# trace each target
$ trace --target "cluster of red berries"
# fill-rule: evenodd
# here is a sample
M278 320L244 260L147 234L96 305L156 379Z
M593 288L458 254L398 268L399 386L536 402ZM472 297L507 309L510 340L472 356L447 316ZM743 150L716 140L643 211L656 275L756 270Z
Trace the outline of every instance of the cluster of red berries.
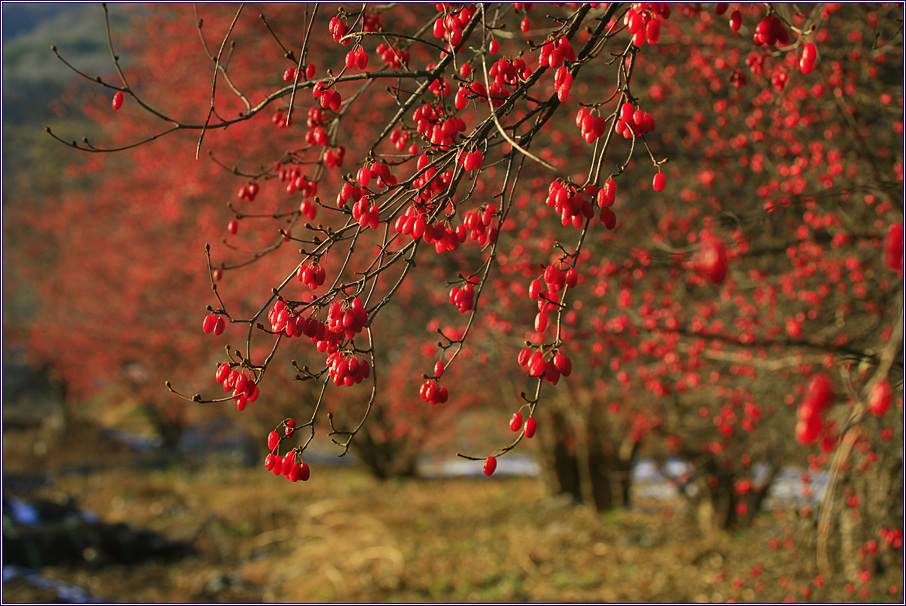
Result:
M394 69L399 69L408 64L410 60L410 52L407 50L400 50L394 46L382 43L377 46L376 51L387 65Z
M466 85L461 86L454 99L454 106L458 109L463 109L468 105L468 101L473 98L484 99L491 99L492 104L495 108L500 106L510 94L509 90L500 85L495 82L490 84L490 89L486 88L481 82L474 81Z
M228 392L233 391L233 398L237 403L237 409L242 412L246 407L247 403L255 401L259 394L259 389L257 384L254 379L237 370L233 369L226 363L222 363L218 368L215 375L215 379L218 383L223 385L224 391Z
M418 134L424 135L432 145L445 149L454 145L460 133L465 131L467 127L464 120L456 116L446 116L442 104L434 105L427 103L415 110L413 116Z
M784 46L789 43L789 35L780 18L773 15L763 17L756 26L753 40L756 46L773 46L777 44Z
M265 460L265 468L273 473L277 476L282 475L293 482L302 481L307 481L310 477L310 467L305 463L297 460L297 453L293 450L287 453L283 458L274 453L268 454Z
M561 37L542 46L539 61L539 66L549 66L553 68L558 67L566 62L571 62L576 60L576 55L569 39L565 37Z
M323 159L325 165L329 168L337 168L343 165L345 154L345 146L337 146L339 147L325 149Z
M414 179L412 185L418 192L415 199L428 207L432 207L436 204L435 199L448 188L454 173L450 170L445 170L439 173L435 166L431 165L431 159L428 155L424 154L419 157L417 164L417 169L419 176Z
M646 43L654 45L660 40L660 23L655 16L659 16L665 20L669 18L671 10L669 3L638 3L632 5L625 15L623 23L633 36L633 44L640 48Z
M207 334L213 333L218 336L225 330L225 320L222 318L214 314L210 314L205 317L203 324L203 332Z
M349 45L352 40L350 38L340 41L349 32L349 28L345 21L336 15L329 20L329 32L335 41L345 46Z
M482 167L484 158L482 152L477 150L467 153L459 153L459 165L463 166L465 170L470 171L478 170Z
M380 221L380 209L376 204L372 203L370 198L366 197L362 197L359 201L354 204L352 210L352 217L363 227L369 227L376 230Z
M348 338L352 338L361 331L367 322L368 318L368 314L361 299L356 297L349 301L335 301L329 306L328 311L327 326L330 331L339 335L344 335Z
M259 186L257 182L254 182L249 184L245 185L240 189L238 193L238 197L249 202L253 202L256 196L259 191Z
M574 77L569 71L566 66L561 66L556 70L555 81L555 91L560 102L564 103L568 101L569 94L573 84Z
M578 273L574 267L565 272L553 265L549 265L545 270L542 278L537 278L530 283L529 290L530 300L537 301L539 310L535 320L535 332L542 333L548 328L548 318L547 311L557 308L556 300L560 291L566 286L572 288L578 283Z
M325 147L329 144L329 137L326 130L321 125L317 125L309 129L306 134L306 143L310 145L315 145Z
M334 111L339 111L342 102L342 98L340 94L336 89L330 90L323 81L319 81L313 88L312 93L314 97L318 99L320 106L325 109L329 108Z
M387 188L397 184L397 178L391 173L389 165L384 162L374 162L369 166L364 166L357 171L356 180L362 187L367 188L371 182L372 178L376 180L376 186L380 188Z
M300 212L301 216L306 217L312 221L316 218L317 212L317 205L310 199L306 198L301 202L300 207Z
M593 143L605 133L607 128L607 121L603 116L593 116L587 107L582 107L577 114L575 123L580 129L582 138L588 143Z
M333 379L334 386L350 386L361 383L362 381L370 376L371 368L368 360L360 360L353 355L350 355L344 352L337 351L330 354L327 359L327 364L330 378Z
M439 385L436 379L431 378L422 384L419 395L421 399L433 405L448 402L448 392L446 388Z
M316 347L319 352L332 352L338 348L342 335L334 333L323 323L314 318L291 314L284 301L278 300L270 309L268 318L271 323L271 330L276 334L282 333L288 338L306 336L316 343Z
M546 359L544 350L527 347L520 352L518 359L519 364L528 372L529 376L543 379L555 386L561 376L568 377L572 371L572 363L570 358L556 349L550 358Z
M494 82L498 87L502 89L504 85L517 86L526 81L531 74L532 71L528 64L521 58L517 57L512 59L504 58L498 59L489 69L489 77L494 78Z
M443 254L444 252L457 250L461 244L465 242L468 235L468 230L463 224L456 227L445 226L440 223L433 223L426 219L426 213L411 205L405 214L399 216L394 224L394 230L398 233L409 236L414 240L422 239L427 243L435 245L435 249L438 254Z
M462 7L458 10L452 10L449 3L437 4L438 11L446 14L437 18L433 27L434 38L446 40L451 46L456 47L462 42L462 28L466 26L476 11L475 4L470 4Z
M408 153L413 156L418 153L418 146L414 143L409 147L410 134L410 130L401 130L395 127L390 136L391 141L395 146L396 149L401 152L406 151L408 145Z
M292 116L288 114L284 114L282 110L276 110L272 118L272 122L276 127L281 128L289 128L292 123Z
M455 286L450 290L449 301L462 313L467 313L474 310L474 300L475 294L474 285L479 283L480 281L476 276L466 281L462 288Z
M290 67L285 70L283 76L283 82L294 82L296 78L297 71L295 67ZM316 69L315 64L308 64L305 68L304 73L305 79L311 79L315 75Z
M574 186L565 184L559 180L555 180L550 183L546 204L554 209L561 217L561 223L565 226L581 227L587 219L593 218L595 214L593 207L587 198Z
M653 117L650 113L644 112L640 109L636 109L632 103L627 101L621 106L620 117L615 128L617 133L623 135L626 139L650 133L655 130L655 123Z
M268 449L272 451L272 452L276 450L282 438L278 432L275 430L268 435ZM287 438L291 437L295 432L297 425L294 419L290 418L284 422L284 436Z
M347 203L350 199L357 203L368 191L362 188L345 181L337 196L337 206L341 208L345 207Z
M439 98L445 98L451 93L451 87L444 77L438 77L431 81L429 87L429 91ZM426 65L427 70L433 70L437 65L433 63Z
M823 412L828 408L835 398L834 390L830 380L825 374L816 374L809 383L805 397L798 407L797 416L798 421L795 430L796 439L801 443L807 445L815 442L824 427Z
M305 197L313 197L317 195L318 191L318 183L307 178L303 173L303 169L298 166L291 167L281 166L279 172L281 182L287 183L285 191L289 194L299 193Z
M298 280L306 284L309 288L313 290L324 284L326 277L326 270L319 263L312 263L309 265L301 265L298 270L297 273Z
M477 211L469 211L464 218L464 225L469 234L470 239L478 242L482 247L486 244L495 242L498 234L498 227L492 224L494 219L497 215L497 208L491 203L489 203Z
M347 53L345 60L346 67L350 69L357 68L360 70L364 70L367 66L368 62L368 55L362 46L358 46Z
M532 438L535 434L537 427L537 422L532 416L523 422L523 415L519 412L515 412L511 418L509 425L511 431L516 432L523 430L526 438Z

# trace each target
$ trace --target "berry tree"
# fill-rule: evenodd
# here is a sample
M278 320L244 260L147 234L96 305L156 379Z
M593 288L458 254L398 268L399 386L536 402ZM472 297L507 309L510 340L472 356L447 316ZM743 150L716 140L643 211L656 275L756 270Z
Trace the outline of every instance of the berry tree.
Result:
M287 387L279 375L288 371L311 403L271 419L266 468L293 481L309 478L306 450L325 433L343 454L353 447L369 454L378 475L412 469L411 462L377 463L403 437L428 440L431 417L491 403L499 418L495 447L460 453L492 476L499 459L538 433L551 486L604 509L628 503L630 466L639 454L680 455L694 465L687 481L721 528L751 521L778 469L801 460L830 471L832 480L818 522L818 571L826 576L832 535L862 555L847 573L852 579L898 560L891 550L863 548L871 539L896 549L902 523L902 461L902 192L902 12L893 6L515 4L509 5L316 5L151 7L137 30L175 41L161 48L142 37L110 41L116 76L94 79L108 95L104 108L85 109L106 124L105 139L61 142L94 155L81 176L106 189L112 158L119 158L118 190L102 189L85 203L122 207L128 186L152 195L122 228L152 224L164 236L168 221L189 218L169 249L129 240L136 281L151 270L184 274L185 289L167 296L208 298L200 328L227 350L201 392L168 382L169 390L199 404L219 402L264 416ZM202 340L171 324L158 346L183 348L169 367L189 381L185 360L202 358ZM156 316L148 290L137 290L117 324L131 329L138 353L149 345L136 311ZM83 240L77 266L123 267L118 254L96 255ZM78 361L52 341L34 345L47 359L72 370ZM57 231L77 220L78 207L58 218ZM230 196L227 212L208 202ZM846 494L845 509L831 500Z

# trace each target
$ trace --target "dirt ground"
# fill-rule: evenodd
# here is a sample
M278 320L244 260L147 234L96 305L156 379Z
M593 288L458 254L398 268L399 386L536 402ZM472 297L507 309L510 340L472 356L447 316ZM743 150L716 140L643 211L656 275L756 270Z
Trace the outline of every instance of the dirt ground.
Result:
M5 491L29 499L72 504L95 514L106 527L155 533L163 540L188 547L187 551L133 563L97 557L97 548L87 545L81 562L44 566L38 571L45 579L60 579L108 602L395 602L645 602L802 601L807 599L901 601L902 587L889 596L889 581L861 599L831 582L815 588L805 545L795 543L795 514L765 514L754 529L705 541L681 502L641 501L631 510L600 514L547 497L537 479L492 478L377 481L356 468L314 467L310 482L293 484L260 468L188 465L172 459L139 457L120 444L103 438L96 427L83 423L70 427L66 437L43 444L38 430L11 431L3 436ZM3 584L3 602L55 601L53 590L36 588L33 583L19 577ZM771 536L789 538L776 549L768 547Z

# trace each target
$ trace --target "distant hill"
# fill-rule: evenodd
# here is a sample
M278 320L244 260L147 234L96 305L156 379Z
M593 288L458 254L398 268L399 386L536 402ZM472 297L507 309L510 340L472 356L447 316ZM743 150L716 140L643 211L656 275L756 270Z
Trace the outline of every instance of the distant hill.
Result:
M4 151L3 158L3 173L21 166L21 155L14 152L28 146L36 131L41 131L54 114L51 110L51 102L74 84L79 78L55 57L50 46L55 45L67 60L91 75L107 75L113 71L107 42L102 6L97 3L84 4L64 3L2 3L2 76L3 144ZM126 22L124 10L113 5L111 9L111 21L114 28L124 26Z

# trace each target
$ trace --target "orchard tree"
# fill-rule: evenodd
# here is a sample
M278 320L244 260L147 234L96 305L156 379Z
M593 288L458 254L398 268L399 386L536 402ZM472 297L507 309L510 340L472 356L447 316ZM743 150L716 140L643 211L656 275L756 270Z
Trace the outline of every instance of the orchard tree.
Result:
M180 375L168 389L200 406L218 403L271 418L266 469L295 481L309 478L306 450L326 433L341 455L356 448L378 475L412 472L416 446L438 434L469 407L494 411L499 419L482 449L459 453L492 476L499 459L538 434L550 487L603 509L628 504L631 465L639 455L680 456L693 465L686 482L714 527L751 522L779 469L802 461L832 477L819 513L799 512L817 525L816 579L830 576L831 542L840 543L852 589L867 592L872 573L902 566L902 116L902 10L896 6L794 5L555 4L485 5L157 5L143 10L132 37L109 33L115 76L84 75L108 96L84 109L105 126L103 139L75 141L53 130L50 135L93 156L73 171L84 182L47 229L61 245L44 287L47 299L65 301L35 326L33 350L73 381L95 381L139 363ZM209 306L194 321L214 346L178 320L162 326L167 296ZM105 276L105 292L75 293L73 267ZM68 320L107 319L104 336L63 330ZM204 368L206 386L192 390L190 368ZM290 384L304 402L284 415ZM218 346L226 349L212 369L202 363ZM794 590L821 595L824 580ZM157 285L175 277L181 285L164 293Z

